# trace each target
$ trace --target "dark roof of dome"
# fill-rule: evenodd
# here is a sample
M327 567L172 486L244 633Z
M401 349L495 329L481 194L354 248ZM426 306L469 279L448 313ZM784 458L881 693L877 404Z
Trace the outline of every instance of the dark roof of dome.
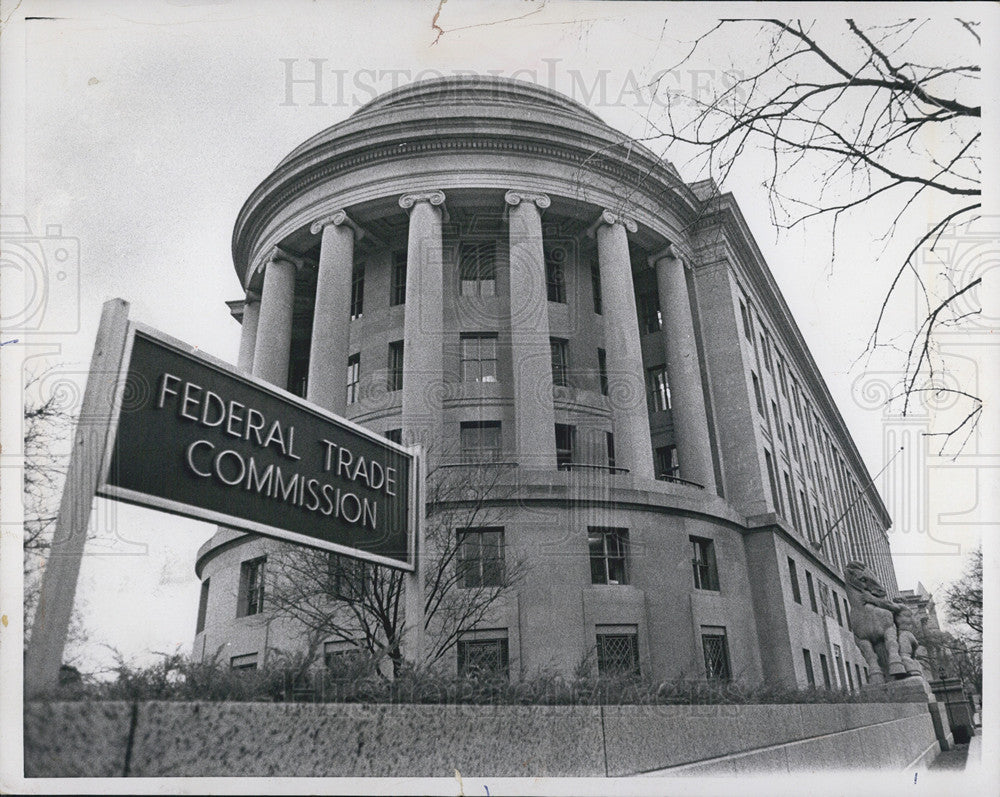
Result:
M394 89L378 96L357 110L347 119L321 131L298 146L281 161L279 168L303 153L320 146L374 116L396 112L410 112L424 108L430 117L448 115L447 109L454 109L456 115L469 115L474 108L504 108L522 111L526 117L536 117L551 119L553 115L574 118L589 124L609 128L600 117L580 103L554 90L524 81L492 76L470 76L462 75L423 80Z

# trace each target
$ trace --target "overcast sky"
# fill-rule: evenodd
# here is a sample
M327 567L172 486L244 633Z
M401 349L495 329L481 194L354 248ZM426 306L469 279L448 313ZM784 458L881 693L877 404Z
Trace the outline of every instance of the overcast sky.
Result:
M244 199L290 149L394 85L460 70L532 80L582 99L610 124L636 136L648 134L649 92L634 91L680 60L691 37L711 26L714 4L473 3L449 0L433 28L436 3L357 5L341 2L24 2L3 32L3 215L21 217L51 256L61 239L71 239L64 279L51 282L41 334L27 335L16 353L3 348L5 378L55 365L47 390L60 379L79 381L87 368L102 302L116 296L131 302L131 316L229 361L235 361L239 331L223 302L242 296L229 251L233 224ZM900 362L887 358L869 365L884 376L866 377L859 359L890 278L887 264L905 243L874 241L888 207L854 218L831 267L829 241L819 226L779 236L771 221L763 186L767 159L751 151L724 187L734 193L872 474L882 470L891 433L865 379L896 378ZM191 648L198 595L193 553L213 532L207 525L101 500L96 502L96 538L86 556L77 599L91 640L84 656L87 668L109 660L104 643L144 662L155 651ZM999 447L975 440L974 458L953 460L905 453L889 482L877 481L893 514L897 505L920 509L891 535L900 587L936 587L960 574L962 553L975 543L990 513ZM699 92L750 57L745 38L735 37L664 80L675 90ZM286 76L311 77L316 63L324 78L319 103L309 85L287 85ZM973 352L969 370L984 385L997 382L984 358ZM890 315L891 330L905 332L914 312L905 302ZM700 176L678 151L667 153L688 180ZM986 91L994 91L995 70L988 63ZM984 240L996 252L997 224ZM7 401L5 424L19 416ZM929 60L950 42L935 41ZM979 6L969 13L980 16L995 9ZM54 18L17 22L23 15Z

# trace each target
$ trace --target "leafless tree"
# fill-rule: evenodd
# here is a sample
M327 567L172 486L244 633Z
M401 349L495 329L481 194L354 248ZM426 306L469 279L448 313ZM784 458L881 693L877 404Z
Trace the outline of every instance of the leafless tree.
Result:
M661 116L649 118L653 133L646 141L694 147L694 161L720 184L751 147L762 147L769 153L770 169L765 176L773 222L786 230L817 218L828 222L833 264L847 217L860 222L885 218L881 240L901 246L904 255L888 264L885 293L862 358L886 347L902 360L902 378L894 398L907 411L915 400L946 395L962 410L932 434L965 442L979 420L983 400L947 378L947 363L936 336L980 313L975 292L980 280L934 250L941 241L969 231L980 215L980 131L978 23L957 19L947 22L911 19L864 26L848 18L841 23L770 20L724 20L694 40L681 62L665 75L695 63L696 53L733 46L732 34L753 45L740 48L741 62L705 96L667 92ZM886 314L908 280L914 281L921 297L923 319L901 345L885 330ZM933 201L934 216L926 217L928 201ZM920 271L921 258L935 267Z
M966 675L981 689L983 636L983 566L982 551L981 547L973 551L969 558L965 572L962 577L947 587L944 596L945 617L955 627L950 648L957 658Z
M526 564L498 547L496 560L485 562L490 572L471 572L472 563L464 556L462 530L498 525L507 511L503 502L513 493L514 485L504 464L438 465L427 476L427 521L425 530L424 627L427 633L423 661L412 664L433 666L455 647L461 634L479 624L501 597L520 581ZM375 659L388 658L396 675L404 663L403 640L407 630L404 612L404 572L304 547L285 546L278 554L269 556L268 604L275 616L289 620L301 630L307 660L315 660L325 641L339 640L357 645Z

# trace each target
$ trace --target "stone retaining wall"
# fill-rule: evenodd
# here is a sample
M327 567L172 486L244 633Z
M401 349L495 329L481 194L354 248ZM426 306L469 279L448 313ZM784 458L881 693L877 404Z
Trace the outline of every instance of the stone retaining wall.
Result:
M391 705L142 702L47 703L27 703L25 719L25 773L26 777L191 776L371 776L450 777L456 769L471 776L619 776L679 768L663 774L865 768L897 770L934 757L937 743L926 704L804 704L703 706L543 706Z

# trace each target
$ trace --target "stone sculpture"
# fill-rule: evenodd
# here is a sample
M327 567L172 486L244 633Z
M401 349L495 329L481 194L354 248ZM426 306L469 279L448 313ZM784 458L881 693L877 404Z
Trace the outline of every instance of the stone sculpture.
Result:
M867 663L872 683L882 683L885 675L892 678L906 677L907 671L901 659L895 615L906 607L888 599L886 591L869 568L862 562L852 561L845 567L845 588L851 609L852 626L858 646Z
M896 615L895 620L898 632L898 638L901 660L908 675L920 676L927 680L933 680L933 676L928 667L929 657L927 651L921 643L917 635L920 629L912 610L908 608L904 608Z

